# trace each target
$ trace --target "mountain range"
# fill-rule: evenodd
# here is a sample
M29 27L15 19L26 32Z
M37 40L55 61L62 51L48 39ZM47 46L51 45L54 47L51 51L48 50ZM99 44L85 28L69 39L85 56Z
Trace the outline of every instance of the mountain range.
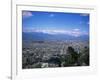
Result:
M84 40L82 41L87 40L89 40L89 36L87 35L82 35L77 37L65 34L50 34L39 32L22 32L22 40L28 40L32 41L30 40L38 41L36 40L41 41L47 40L48 42L48 40L55 41L59 41L72 40Z

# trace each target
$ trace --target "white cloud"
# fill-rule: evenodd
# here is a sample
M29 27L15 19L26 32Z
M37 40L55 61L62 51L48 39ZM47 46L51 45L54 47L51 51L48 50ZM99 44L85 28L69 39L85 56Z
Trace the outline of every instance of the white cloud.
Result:
M51 14L48 16L53 17L54 17L54 14Z
M88 24L89 26L90 22L88 21L89 22L81 21L78 23L81 25L86 24L87 25Z
M90 15L86 13L82 13L82 14L79 15L81 16L88 16Z
M53 35L58 34L70 35L71 36L78 37L82 35L88 35L88 33L84 31L80 31L82 30L75 28L77 29L67 30L45 30L37 29L29 28L25 28L24 27L23 32L39 32Z
M33 14L29 11L23 11L22 13L23 17L27 18L33 16Z
M76 28L72 30L76 31L80 31L80 29Z

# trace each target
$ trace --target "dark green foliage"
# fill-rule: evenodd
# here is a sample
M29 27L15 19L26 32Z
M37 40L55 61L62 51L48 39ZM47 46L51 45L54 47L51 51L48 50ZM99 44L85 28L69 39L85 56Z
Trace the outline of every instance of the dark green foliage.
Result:
M77 62L78 58L78 53L73 49L75 48L69 47L68 48L68 53L73 57L71 58L75 61L73 62Z
M60 58L61 62L61 64L62 62L64 67L69 66L82 66L83 65L84 66L89 65L89 48L85 47L83 51L81 51L83 52L78 54L74 49L74 47L73 49L70 45L67 50L67 51L66 55L64 55Z
M83 65L84 62L85 65L89 65L89 48L85 47L84 46L84 50L83 50L81 54L80 52L79 60L79 64L82 65Z
M57 64L60 68L61 66L61 56L59 55L58 55L51 57L48 61L48 63L52 63Z
M64 66L74 66L75 62L76 64L78 60L78 55L76 51L75 53L74 47L73 49L70 45L67 50L68 53L66 54L65 58L65 62Z

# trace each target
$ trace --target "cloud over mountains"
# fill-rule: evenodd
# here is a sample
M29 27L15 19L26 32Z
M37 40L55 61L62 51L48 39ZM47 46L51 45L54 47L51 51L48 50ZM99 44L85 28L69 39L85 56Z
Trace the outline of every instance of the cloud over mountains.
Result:
M29 28L25 28L24 27L23 32L29 32L27 33L32 32L43 33L52 35L56 35L63 34L61 35L65 34L63 35L68 35L72 36L77 37L84 35L88 35L88 33L84 31L80 31L82 30L75 28L77 29L67 30L59 30L55 29L57 30L53 30L45 29L46 30L42 29L37 29Z

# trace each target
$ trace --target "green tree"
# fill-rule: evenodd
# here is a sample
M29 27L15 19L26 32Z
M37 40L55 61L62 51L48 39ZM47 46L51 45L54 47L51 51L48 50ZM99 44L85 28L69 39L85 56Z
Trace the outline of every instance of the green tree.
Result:
M83 51L80 53L79 60L78 60L80 65L83 65L84 62L85 65L89 65L89 48L88 47L84 47Z
M74 64L78 62L78 55L76 51L74 49L74 47L73 49L70 45L67 50L67 53L65 57L65 66L74 66Z

